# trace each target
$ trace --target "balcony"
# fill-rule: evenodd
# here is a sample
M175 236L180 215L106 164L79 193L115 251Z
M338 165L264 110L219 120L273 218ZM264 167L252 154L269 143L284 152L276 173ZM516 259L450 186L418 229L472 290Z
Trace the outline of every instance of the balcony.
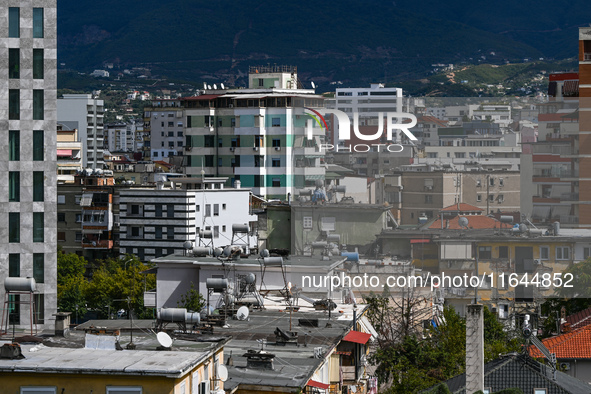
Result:
M560 196L560 200L563 201L579 201L579 193L562 193Z
M579 217L574 215L560 215L559 218L560 223L563 224L578 224L579 222Z
M83 239L82 242L82 247L85 249L112 249L114 244L114 240L99 240Z

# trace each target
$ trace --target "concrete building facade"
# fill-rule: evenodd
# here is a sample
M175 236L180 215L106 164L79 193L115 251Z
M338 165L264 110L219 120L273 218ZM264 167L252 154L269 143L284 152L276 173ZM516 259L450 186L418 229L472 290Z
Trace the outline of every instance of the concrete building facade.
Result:
M89 94L64 94L63 97L57 100L57 118L59 122L71 127L78 129L79 136L83 149L83 168L103 169L104 163L103 153L104 147L104 101L94 98Z
M0 284L8 277L32 277L38 282L33 297L35 302L34 311L30 309L29 294L10 295L6 297L2 286L2 298L11 302L4 306L10 314L10 319L17 327L30 328L31 316L39 328L49 327L57 307L56 280L56 206L57 171L56 158L56 124L57 64L56 1L25 0L21 1L11 0L0 3L0 123L0 184L4 186L0 190Z

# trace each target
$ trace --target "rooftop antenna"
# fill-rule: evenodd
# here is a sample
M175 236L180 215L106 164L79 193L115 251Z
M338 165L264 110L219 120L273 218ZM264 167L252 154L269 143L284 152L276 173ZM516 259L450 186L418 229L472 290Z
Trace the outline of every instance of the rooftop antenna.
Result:
M167 333L163 332L158 332L157 335L157 339L160 345L164 348L170 349L172 345L173 341L172 339Z

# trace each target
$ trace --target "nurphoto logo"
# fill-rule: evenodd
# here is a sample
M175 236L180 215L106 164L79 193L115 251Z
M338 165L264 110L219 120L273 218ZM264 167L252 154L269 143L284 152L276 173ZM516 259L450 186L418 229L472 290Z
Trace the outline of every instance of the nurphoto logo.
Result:
M378 113L378 126L377 131L373 134L362 134L359 129L359 112L353 112L353 133L359 140L368 141L373 141L378 140L384 134L384 118L386 118L386 141L401 141L401 133L411 141L417 141L417 139L410 130L417 124L417 119L415 115L410 113L396 112L382 112ZM337 123L334 128L336 133L334 141L351 140L351 122L348 115L343 111L335 109L314 109L305 107L304 112L314 120L322 128L329 131L325 116L328 114L332 114ZM386 151L394 153L403 151L403 145L398 143L388 144L354 144L349 146L345 146L325 143L319 146L321 151L331 151L366 152L370 151L372 147L377 147L378 151ZM306 125L306 137L309 141L313 139L313 122L309 121ZM411 121L402 123L406 119Z

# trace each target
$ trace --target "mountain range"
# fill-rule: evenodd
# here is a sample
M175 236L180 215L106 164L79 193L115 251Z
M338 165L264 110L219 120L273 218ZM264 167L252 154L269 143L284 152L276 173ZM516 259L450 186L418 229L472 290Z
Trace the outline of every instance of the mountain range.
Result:
M313 82L322 87L333 81L342 81L344 85L361 84L378 81L393 82L425 76L433 63L487 62L498 63L543 57L562 58L577 56L578 27L591 22L591 2L579 0L566 2L525 0L520 2L505 0L442 1L436 0L296 1L245 0L241 1L215 0L129 0L125 1L105 0L100 2L60 0L58 4L58 59L67 68L85 71L103 67L104 62L114 63L116 68L147 67L155 74L178 80L223 82L237 86L244 85L246 72L251 65L284 64L297 65L300 79Z

